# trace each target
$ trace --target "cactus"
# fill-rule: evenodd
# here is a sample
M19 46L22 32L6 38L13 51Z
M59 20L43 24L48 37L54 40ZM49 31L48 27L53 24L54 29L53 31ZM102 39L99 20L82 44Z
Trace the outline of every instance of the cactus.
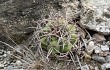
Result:
M59 19L57 20L49 20L47 24L42 28L42 32L41 32L43 36L42 36L40 40L42 49L46 49L44 50L49 51L50 47L51 48L55 49L51 52L54 53L65 53L71 50L72 46L73 47L75 46L73 45L77 39L77 35L76 34L75 35L76 31L75 25L67 23L67 21L63 19Z

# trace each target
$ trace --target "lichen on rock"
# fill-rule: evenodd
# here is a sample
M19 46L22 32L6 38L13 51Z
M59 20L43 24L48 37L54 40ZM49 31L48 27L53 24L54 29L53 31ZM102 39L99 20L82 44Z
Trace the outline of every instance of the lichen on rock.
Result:
M109 34L110 34L110 18L109 20L110 13L110 9L109 11L110 6L108 5L110 5L110 1L108 0L99 0L101 1L97 0L84 0L83 2L82 0L83 10L83 14L80 16L82 17L81 21L82 25L86 27L87 28L94 30L106 35Z

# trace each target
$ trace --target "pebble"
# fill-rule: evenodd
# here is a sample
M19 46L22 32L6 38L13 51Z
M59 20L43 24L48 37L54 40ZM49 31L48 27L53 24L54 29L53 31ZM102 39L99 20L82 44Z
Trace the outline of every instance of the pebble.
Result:
M88 65L84 65L86 66L82 66L81 69L82 70L90 70Z
M13 70L15 69L11 66L9 66L5 69L8 70Z
M95 46L96 48L94 50L95 53L97 54L101 52L102 51L100 47L99 46Z
M103 64L102 66L101 64L101 69L103 70L107 70L106 69L105 65L107 64Z
M107 64L106 65L106 69L110 69L110 63L109 63Z
M106 63L102 65L101 66L102 70L109 70L110 68L110 63Z
M104 36L105 35L102 35L97 33L93 35L93 38L95 38L97 42L101 42L106 40Z
M91 41L87 44L89 45L86 47L87 52L90 54L93 52L94 48L94 43L95 42Z
M7 55L8 54L4 54L3 57L6 57Z
M97 67L95 67L95 70L99 70L99 68Z
M101 50L104 51L109 52L109 47L106 45L101 45Z
M4 64L0 63L0 69L3 69L4 68Z
M15 64L18 66L21 66L22 64L23 63L19 60L17 60Z
M110 55L108 56L105 57L106 62L110 62Z
M11 54L11 51L7 51L7 54Z
M99 55L95 55L91 57L93 58L92 59L99 62L104 63L106 62L104 57L98 56Z
M3 55L3 50L0 50L0 55Z
M100 56L106 57L109 53L110 52L100 52L99 55Z

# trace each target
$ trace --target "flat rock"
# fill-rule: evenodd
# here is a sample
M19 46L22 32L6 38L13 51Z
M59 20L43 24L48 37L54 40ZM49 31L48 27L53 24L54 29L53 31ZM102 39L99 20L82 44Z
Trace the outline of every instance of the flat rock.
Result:
M109 20L110 16L110 1L108 0L84 0L82 1L83 9L82 10L84 14L82 14L82 17L81 22L83 26L87 28L92 30L97 31L100 33L107 35L110 34L110 18Z

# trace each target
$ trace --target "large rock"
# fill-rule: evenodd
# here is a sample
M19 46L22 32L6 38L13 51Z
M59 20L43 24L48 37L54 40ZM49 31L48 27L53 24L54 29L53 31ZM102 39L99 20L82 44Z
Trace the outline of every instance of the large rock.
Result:
M28 39L28 36L33 33L34 29L27 28L30 27L34 27L36 26L36 22L39 18L40 19L45 16L49 15L51 11L54 12L53 15L56 15L54 13L62 12L61 14L65 16L63 17L70 18L69 16L74 17L79 13L76 13L78 5L78 1L76 0L0 0L0 40L4 41L5 42L7 41L8 43L11 42L9 39L10 36L17 44L19 44L24 40ZM7 39L7 35L9 36ZM74 15L71 14L76 14Z
M83 8L82 7L82 12L81 19L82 17L81 21L82 25L86 27L87 28L94 30L106 35L109 34L110 34L110 0L82 0L82 4Z

